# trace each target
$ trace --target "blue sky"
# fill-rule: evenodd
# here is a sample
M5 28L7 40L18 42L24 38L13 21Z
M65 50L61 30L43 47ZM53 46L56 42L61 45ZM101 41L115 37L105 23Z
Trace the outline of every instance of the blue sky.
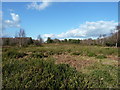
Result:
M43 2L39 3L15 2L4 2L2 5L3 21L3 25L4 29L3 31L5 35L11 36L15 36L16 31L17 32L22 28L26 31L26 35L35 39L39 33L45 40L47 37L63 39L66 38L97 38L99 34L109 34L111 29L115 29L113 28L117 25L118 19L118 3L116 2L91 2L54 2L48 3Z

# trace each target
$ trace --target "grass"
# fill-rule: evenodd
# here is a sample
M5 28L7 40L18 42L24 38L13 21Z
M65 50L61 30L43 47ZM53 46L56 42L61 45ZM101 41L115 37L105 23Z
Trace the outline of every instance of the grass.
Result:
M60 88L64 89L69 88L84 88L82 89L89 88L117 88L118 86L118 66L117 63L119 62L113 59L118 55L117 52L117 48L110 47L92 46L83 46L71 44L45 44L41 47L36 46L22 47L24 48L15 47L7 47L2 49L2 58L3 84L3 88L48 88L53 89ZM107 57L109 56L113 57L111 58Z

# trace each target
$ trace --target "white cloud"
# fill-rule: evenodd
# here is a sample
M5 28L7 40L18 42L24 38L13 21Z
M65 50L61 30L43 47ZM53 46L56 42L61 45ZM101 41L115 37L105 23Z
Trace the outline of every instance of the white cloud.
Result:
M18 14L12 13L11 14L13 21L18 22L20 22L20 19Z
M2 15L4 13L0 12L1 13L3 13L1 14L0 15L0 22L1 20L0 24L1 34L0 32L0 37L7 36L8 36L7 33L8 32L5 32L6 27L7 28L11 28L14 27L18 28L22 27L20 25L20 18L18 14L14 13L10 13L11 17L11 20L4 20L2 19Z
M47 38L48 37L52 37L50 38L54 37L54 34L44 34L43 37Z
M117 22L113 21L103 21L89 22L88 21L86 22L85 23L80 25L78 28L70 30L66 32L60 33L62 34L58 34L54 35L56 34L51 34L53 36L50 38L57 38L61 39L66 38L95 38L99 37L100 34L108 34L106 35L110 34L111 30L115 29L115 25L116 26L119 24ZM48 37L46 35L50 35L49 34L45 34L45 36Z
M27 5L28 10L29 9L32 9L39 10L39 11L44 9L50 5L50 2L47 2L50 0L42 0L42 1L39 5L37 2L33 2Z
M43 34L42 36L44 40L45 41L46 41L48 37L55 38L55 35L53 34Z
M19 15L14 13L10 13L10 14L12 18L12 20L3 20L3 28L6 28L4 29L11 27L15 27L20 28L20 19Z
M77 37L81 36L81 37L86 35L86 31L82 30L84 31L80 31L77 27L76 29L70 30L66 32L64 32L60 34L57 35L58 38L66 38L73 37Z

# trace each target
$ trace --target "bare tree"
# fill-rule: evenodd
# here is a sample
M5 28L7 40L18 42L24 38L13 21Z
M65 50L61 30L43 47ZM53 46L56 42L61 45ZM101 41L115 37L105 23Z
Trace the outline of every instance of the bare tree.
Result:
M19 30L18 35L20 39L20 47L24 45L25 45L26 41L25 40L26 34L24 29L20 29L20 32Z
M112 36L114 34L114 30L112 30L114 29L110 30L110 35Z
M116 47L120 47L120 25L119 25L117 26L116 27L117 36L116 43Z
M102 42L101 37L102 39L102 34L100 34L99 37L99 44L103 43Z
M20 29L19 33L19 37L25 37L26 35L25 30L24 29Z
M105 42L106 38L104 38L108 35L104 34L102 35L103 37L103 39L102 46Z
M43 38L42 40L41 35L38 35L37 38L39 44L40 46L43 42Z

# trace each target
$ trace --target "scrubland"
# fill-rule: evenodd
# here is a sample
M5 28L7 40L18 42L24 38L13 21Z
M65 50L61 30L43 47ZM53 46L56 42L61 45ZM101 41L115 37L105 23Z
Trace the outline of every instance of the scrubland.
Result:
M3 47L2 52L2 60L3 88L47 88L54 89L59 88L57 89L78 88L84 88L82 89L89 88L118 88L118 49L114 47L91 46L85 46L77 44L44 44L41 46L37 46L31 45L27 47L7 46Z

